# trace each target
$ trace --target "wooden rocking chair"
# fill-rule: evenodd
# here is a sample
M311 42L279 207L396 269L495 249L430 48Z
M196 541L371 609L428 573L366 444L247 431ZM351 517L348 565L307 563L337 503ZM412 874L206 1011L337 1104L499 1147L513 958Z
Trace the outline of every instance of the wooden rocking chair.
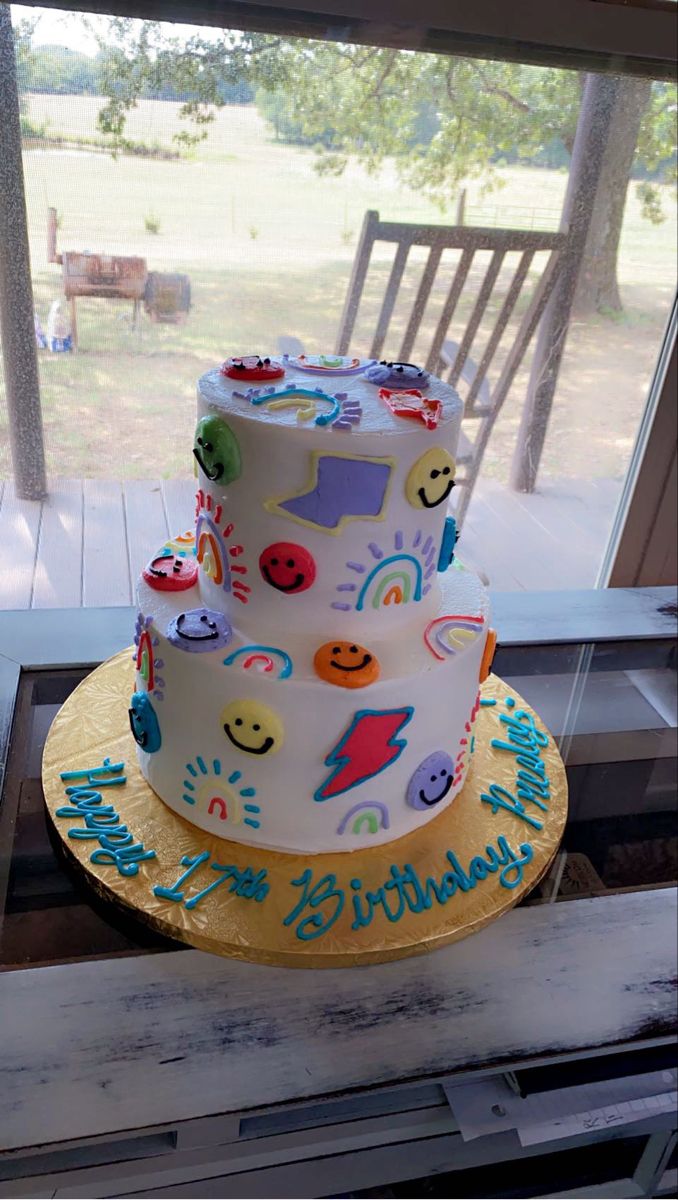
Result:
M455 515L459 526L463 522L491 431L535 332L554 285L567 238L567 233L382 222L377 211L366 211L336 343L336 353L358 352L352 340L369 270L373 245L378 241L396 243L396 248L368 355L382 359L411 248L419 245L429 250L399 347L388 341L387 358L409 361L440 269L444 250L457 250L461 252L446 293L424 364L428 370L445 377L454 386L463 385L464 413L459 449ZM487 376L513 312L523 294L534 255L546 251L549 257L530 298L495 383L491 383ZM450 327L475 256L480 251L492 252L460 342L449 338ZM492 328L477 362L469 356L507 254L518 251L519 257Z

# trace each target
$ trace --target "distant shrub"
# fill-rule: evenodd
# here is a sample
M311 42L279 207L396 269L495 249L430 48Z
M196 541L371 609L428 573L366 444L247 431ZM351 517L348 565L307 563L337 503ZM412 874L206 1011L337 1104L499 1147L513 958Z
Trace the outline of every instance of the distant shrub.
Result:
M159 216L154 212L150 212L145 215L143 219L146 232L155 235L159 235L161 228L161 222Z
M48 124L46 120L40 123L35 122L27 115L23 113L20 116L21 136L25 138L43 139L47 136Z
M251 240L256 240L259 235L259 230L257 226L251 225L248 229L249 237L250 235Z
M347 228L343 228L340 234L341 242L346 246L350 246L354 239L355 235L355 231Z

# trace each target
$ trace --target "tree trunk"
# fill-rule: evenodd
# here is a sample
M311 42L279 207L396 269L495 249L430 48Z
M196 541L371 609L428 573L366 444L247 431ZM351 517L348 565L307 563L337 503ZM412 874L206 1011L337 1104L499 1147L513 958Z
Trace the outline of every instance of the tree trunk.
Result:
M603 166L599 191L592 218L574 305L575 312L579 315L607 310L619 311L623 309L617 278L617 259L628 186L642 117L649 101L652 84L650 80L627 78L622 80L612 120L610 136Z

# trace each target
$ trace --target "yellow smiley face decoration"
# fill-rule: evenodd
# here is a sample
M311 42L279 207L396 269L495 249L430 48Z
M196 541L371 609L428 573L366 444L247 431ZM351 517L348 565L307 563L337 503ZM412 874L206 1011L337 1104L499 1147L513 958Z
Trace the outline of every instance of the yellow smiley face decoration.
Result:
M260 702L251 699L233 700L223 709L220 720L223 730L231 744L241 752L256 756L262 756L276 753L283 744L284 734L282 721L272 709Z
M407 500L414 508L433 509L447 500L454 485L455 461L445 448L437 446L428 450L415 462L407 477L405 488Z

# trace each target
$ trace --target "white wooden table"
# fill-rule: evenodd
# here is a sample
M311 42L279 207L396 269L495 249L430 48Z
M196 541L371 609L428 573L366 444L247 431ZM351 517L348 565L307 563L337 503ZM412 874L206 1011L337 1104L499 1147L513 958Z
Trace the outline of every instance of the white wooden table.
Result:
M422 958L346 971L292 971L225 960L185 949L6 971L0 978L0 1197L187 1196L323 1196L500 1164L508 1180L513 1162L521 1179L544 1158L544 1146L522 1147L514 1130L464 1141L454 1110L454 1087L516 1071L523 1082L540 1066L552 1070L552 1087L560 1087L568 1063L634 1071L639 1059L671 1043L675 1033L676 890L664 888L517 909L476 936ZM123 645L124 611L114 623L83 611L62 618L58 638L43 625L53 614L23 613L0 628L0 751L11 714L10 691L26 668L98 660ZM559 1190L557 1167L551 1185L522 1195L654 1195L669 1184L675 1117L644 1115L637 1123L560 1140L547 1150L595 1153L612 1140L607 1161L619 1160L619 1175L590 1190ZM569 620L611 638L669 637L673 627L666 591L599 596L576 607ZM523 615L505 605L506 642L519 641ZM4 895L2 852L9 834L0 808L0 902ZM628 1145L636 1148L632 1168L625 1164Z

